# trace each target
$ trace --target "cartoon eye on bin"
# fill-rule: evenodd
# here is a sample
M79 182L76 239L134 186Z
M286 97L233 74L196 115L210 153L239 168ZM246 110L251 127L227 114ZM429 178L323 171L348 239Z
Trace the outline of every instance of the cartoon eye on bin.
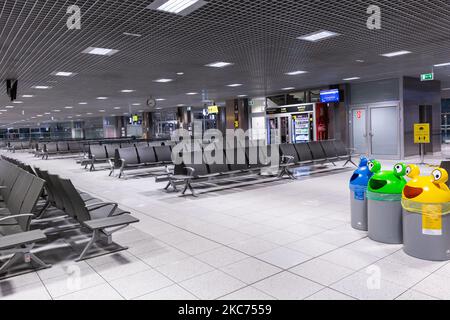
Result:
M409 175L411 174L412 170L410 166L408 166L406 170L406 175L410 176Z
M407 174L406 171L407 173L407 167L403 164L396 164L394 167L394 174L396 174L398 176L403 176Z
M408 165L406 169L406 174L408 177L413 179L419 176L420 176L420 168L416 165Z
M434 182L439 184L440 183L446 183L448 180L448 174L445 170L441 169L437 169L432 172L432 176L434 180Z
M373 173L376 173L380 171L381 169L381 165L378 161L374 160L375 161L370 161L368 165L369 170Z

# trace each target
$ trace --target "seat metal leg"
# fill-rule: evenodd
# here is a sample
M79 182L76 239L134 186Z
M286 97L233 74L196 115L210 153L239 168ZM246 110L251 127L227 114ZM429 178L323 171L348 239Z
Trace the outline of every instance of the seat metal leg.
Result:
M94 230L91 240L88 243L82 252L79 257L76 261L78 262L82 261L87 254L88 252L94 244L98 239L98 230Z
M11 258L0 267L0 274L2 274L7 273L10 268L19 260L19 258L23 257L23 254L21 253L15 253Z

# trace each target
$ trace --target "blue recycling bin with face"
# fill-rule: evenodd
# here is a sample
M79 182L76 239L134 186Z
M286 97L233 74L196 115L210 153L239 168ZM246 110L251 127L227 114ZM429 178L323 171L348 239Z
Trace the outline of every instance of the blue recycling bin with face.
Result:
M353 174L350 181L351 207L351 224L354 229L364 231L368 231L368 212L367 189L369 181L372 178L373 174L369 168L369 159L362 157L358 168Z

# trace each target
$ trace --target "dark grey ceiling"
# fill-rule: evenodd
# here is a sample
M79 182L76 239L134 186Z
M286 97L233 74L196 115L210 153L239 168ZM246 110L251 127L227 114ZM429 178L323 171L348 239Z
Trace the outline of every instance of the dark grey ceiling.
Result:
M357 76L362 77L361 81L405 75L414 76L430 71L433 64L450 62L450 2L446 0L388 0L374 1L352 0L209 0L207 5L185 17L147 9L152 0L1 0L0 5L0 80L10 77L19 78L19 100L25 101L0 115L0 123L29 119L38 114L44 114L41 121L53 116L59 119L90 113L94 116L102 114L97 111L104 108L107 114L128 112L131 103L141 103L142 107L132 106L132 111L144 110L146 97L166 98L165 102L159 102L160 107L172 107L178 104L201 105L202 95L186 96L187 92L206 92L209 98L219 101L241 94L257 96L279 92L284 87L308 88L323 85L341 83L343 78ZM382 30L370 30L366 28L367 9L372 3L382 7ZM66 26L68 5L78 5L82 12L82 30L68 30ZM338 32L341 36L315 43L309 43L295 38L322 29ZM112 57L88 55L80 52L91 46L121 50ZM434 70L445 87L450 87L450 66ZM208 68L203 65L216 61L234 62L233 66L222 69ZM397 50L410 50L412 54L390 59L379 55ZM70 78L51 76L53 71L70 71L78 74ZM0 90L0 110L9 103L2 83ZM287 77L286 71L307 70L309 74ZM157 78L173 78L174 82L166 84L154 83ZM32 90L33 85L48 85L54 87L49 90ZM231 88L225 85L242 82L243 87ZM141 37L125 36L124 32L141 34ZM134 93L119 93L123 89L135 89ZM21 98L21 94L33 94L33 98ZM99 96L110 97L105 101L95 100ZM176 72L185 72L179 77ZM73 106L71 110L63 108Z

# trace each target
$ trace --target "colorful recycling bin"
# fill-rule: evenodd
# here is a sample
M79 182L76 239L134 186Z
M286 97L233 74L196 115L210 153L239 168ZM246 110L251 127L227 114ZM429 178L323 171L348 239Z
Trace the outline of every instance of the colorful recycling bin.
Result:
M434 261L446 261L450 260L450 190L446 184L448 180L448 172L444 169L439 168L434 170L431 175L425 176L420 176L420 168L414 165L410 165L407 170L408 177L411 179L404 188L402 201L403 215L404 251L409 255L420 259Z
M399 244L403 243L403 236L402 207L401 203L403 190L407 182L404 177L407 172L407 166L402 163L396 164L392 170L388 171L381 171L382 167L380 162L375 160L369 162L368 166L373 175L368 184L367 199L368 197L368 224L369 238L378 242L390 244Z
M369 181L373 175L368 166L369 161L366 157L361 157L360 163L358 168L353 174L350 181L350 188L351 194L350 198L351 204L351 223L353 228L359 230L364 231L368 231L368 214L367 189Z

